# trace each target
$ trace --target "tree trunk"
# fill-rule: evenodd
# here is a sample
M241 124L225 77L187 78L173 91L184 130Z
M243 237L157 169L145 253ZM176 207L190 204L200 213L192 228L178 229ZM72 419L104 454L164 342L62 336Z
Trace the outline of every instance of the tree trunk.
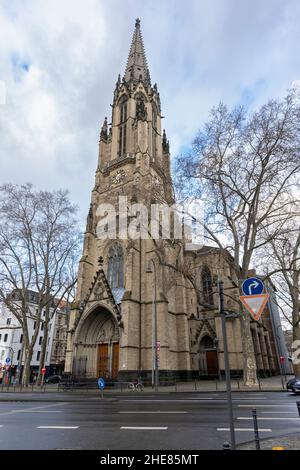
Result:
M22 380L22 385L26 387L30 386L29 385L30 379L30 372L31 372L30 368L33 352L33 348L31 347L25 347L25 358L23 371Z
M295 377L296 377L300 379L300 324L298 323L293 329L293 341L292 356L293 366Z
M249 313L242 311L241 321L242 337L243 352L244 374L244 385L250 387L258 385L256 362L254 348L251 331Z

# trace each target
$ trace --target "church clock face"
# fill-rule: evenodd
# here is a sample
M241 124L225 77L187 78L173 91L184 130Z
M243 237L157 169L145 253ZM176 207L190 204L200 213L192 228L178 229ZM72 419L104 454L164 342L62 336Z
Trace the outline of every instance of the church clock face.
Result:
M118 170L112 177L112 181L111 179L112 184L117 184L123 181L126 177L126 172L123 170Z

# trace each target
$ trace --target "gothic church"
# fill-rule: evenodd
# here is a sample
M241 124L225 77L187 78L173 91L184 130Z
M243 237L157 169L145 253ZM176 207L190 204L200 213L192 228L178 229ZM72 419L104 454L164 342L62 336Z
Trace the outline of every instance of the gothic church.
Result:
M97 236L98 210L99 204L110 204L117 207L119 196L126 196L129 204L142 203L148 208L154 202L164 202L170 206L174 201L170 164L169 142L162 127L162 114L160 98L157 85L152 86L141 33L140 21L136 20L131 47L124 76L118 79L114 90L111 123L105 118L100 135L98 163L84 239L83 253L79 265L77 293L70 316L65 372L76 378L95 379L102 376L108 379L131 380L138 375L145 381L153 380L154 356L158 355L160 381L175 376L180 380L198 377L217 377L224 373L223 345L218 306L217 280L222 277L226 289L230 291L230 297L226 297L226 309L234 311L237 305L231 298L237 298L239 294L233 283L234 276L229 257L215 248L203 247L196 251L186 251L175 244L145 239L102 239ZM272 331L262 322L252 322L252 332L258 369L268 374L277 373L277 364ZM242 375L243 365L240 318L233 317L227 321L230 367L233 374Z

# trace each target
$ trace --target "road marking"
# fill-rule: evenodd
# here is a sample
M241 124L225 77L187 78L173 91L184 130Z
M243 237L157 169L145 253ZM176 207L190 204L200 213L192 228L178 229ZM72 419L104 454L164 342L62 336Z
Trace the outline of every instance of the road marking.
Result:
M216 400L215 398L211 397L205 397L197 398L189 397L191 398L186 398L183 400L200 400L198 401L203 400ZM219 399L222 400L224 399Z
M37 429L77 429L80 427L78 426L37 426Z
M293 411L262 411L262 414L275 414L273 413L278 414L295 414L295 412Z
M289 404L282 404L273 405L269 404L261 405L256 405L255 403L255 408L260 407L264 407L262 408L269 407L281 407L279 408L286 407L291 407L295 408L295 405ZM242 405L238 405L238 407L242 407L253 408L253 405L249 405L241 404Z
M300 423L300 421L299 417L257 417L257 420L298 420ZM237 417L238 420L253 420L253 418L251 417Z
M166 430L169 428L167 427L139 427L135 426L131 427L123 426L119 428L123 430Z
M121 399L120 402L140 402L138 403L145 402L149 402L153 404L163 402L171 403L182 402L190 402L192 401L197 402L201 401L198 399L191 399L189 400L185 399L169 400L165 399L153 400L148 400L142 399L138 400L132 399L133 400L125 399Z
M62 413L62 411L52 410L13 410L10 412L15 413Z
M4 427L2 426L4 425L0 425L0 428Z
M49 405L38 406L29 408L23 408L19 410L12 410L7 412L1 413L0 412L0 416L8 415L13 414L17 412L33 412L37 410L41 410L41 409L54 407L61 406L69 404L69 402L63 402L61 403L57 403Z
M235 431L242 432L254 432L254 429L252 428L235 428ZM258 429L259 432L272 432L272 429L262 428ZM230 431L230 428L217 428L217 431Z
M242 398L236 397L238 398L233 398L233 400L238 401L244 400L247 401L260 401L268 399L266 398L248 398L240 397Z
M222 403L226 403L227 399L202 398L201 398L187 398L183 399L159 399L155 400L141 399L121 399L118 401L123 402L149 402L153 403L166 402L172 403L181 402L189 403L187 402L194 402L198 403L202 401L204 402L213 400L211 401ZM256 398L258 399L253 399L256 400L266 400L263 398ZM233 401L237 401L244 400L242 399L233 399ZM248 402L254 401L252 399L243 399L249 401Z
M185 411L121 411L118 413L123 414L185 414L189 412Z

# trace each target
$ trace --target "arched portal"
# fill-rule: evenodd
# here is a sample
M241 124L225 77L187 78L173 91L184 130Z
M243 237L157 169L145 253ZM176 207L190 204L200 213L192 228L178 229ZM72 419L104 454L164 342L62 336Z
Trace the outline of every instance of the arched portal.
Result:
M73 372L76 377L89 378L96 378L100 377L109 378L117 378L119 367L119 329L116 321L112 313L108 310L102 307L97 307L87 316L81 326L77 336L76 347L76 355L74 359Z
M199 344L199 370L200 376L217 376L219 372L218 360L218 356L215 341L208 335L204 335Z

